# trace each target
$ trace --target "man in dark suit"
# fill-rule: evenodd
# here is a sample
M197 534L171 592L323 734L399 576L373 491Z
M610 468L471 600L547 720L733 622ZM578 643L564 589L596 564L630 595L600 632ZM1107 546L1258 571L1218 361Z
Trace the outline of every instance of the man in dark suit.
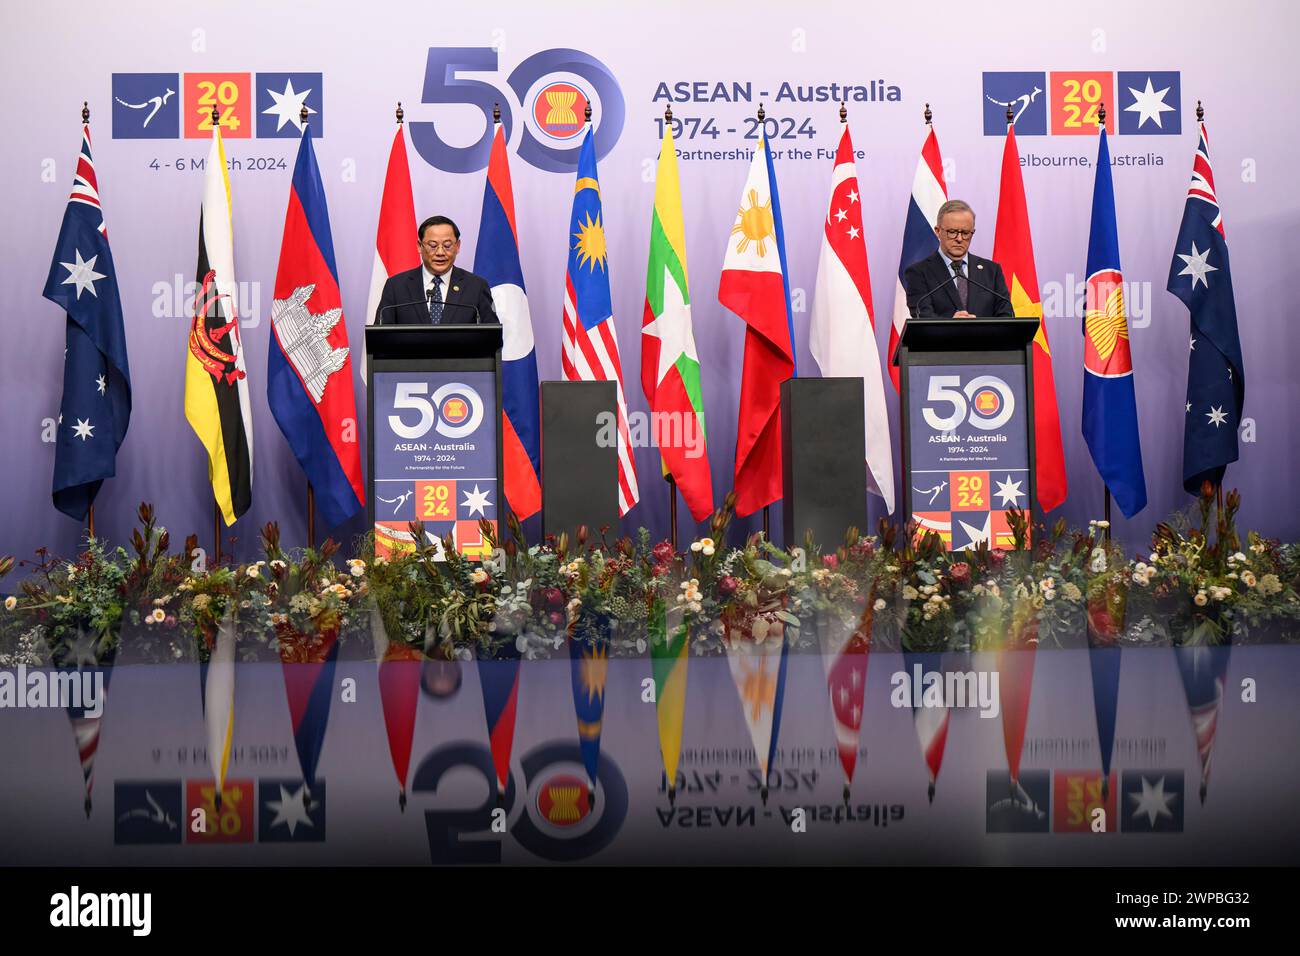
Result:
M460 233L454 222L444 216L434 216L425 220L418 229L418 248L423 263L420 267L391 276L385 283L375 318L375 324L448 324L499 323L488 283L481 277L453 266L460 249Z
M914 317L1015 317L1002 269L996 262L969 254L969 245L975 230L975 216L970 206L962 200L949 200L940 207L934 231L938 237L940 250L906 268L904 274L909 310Z

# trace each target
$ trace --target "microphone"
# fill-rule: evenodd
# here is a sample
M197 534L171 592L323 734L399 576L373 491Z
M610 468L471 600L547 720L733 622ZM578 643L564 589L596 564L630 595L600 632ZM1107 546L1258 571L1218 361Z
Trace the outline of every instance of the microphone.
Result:
M912 318L919 318L917 312L922 302L926 300L955 281L955 275L950 275L947 280L934 288L928 291L918 298L912 309Z
M995 296L1011 305L1014 313L1014 305L1011 301L1008 296L998 292L991 287L968 275L966 277L968 281L989 292Z
M447 309L455 308L472 310L473 314L473 323L478 324L480 321L479 311L477 307L465 303L453 302L443 302L444 315Z
M432 295L432 289L426 299L390 304L378 308L375 326L384 324L382 320L384 313L405 307L424 305L429 306ZM480 323L478 307L462 303L444 302L444 311L449 308L472 309L474 313L474 323Z
M919 297L912 311L912 317L918 317L916 313L921 303L955 281L957 275L953 274L943 283ZM964 278L969 282L983 289L1012 306L1014 314L1014 305L1008 297L970 275L966 274Z

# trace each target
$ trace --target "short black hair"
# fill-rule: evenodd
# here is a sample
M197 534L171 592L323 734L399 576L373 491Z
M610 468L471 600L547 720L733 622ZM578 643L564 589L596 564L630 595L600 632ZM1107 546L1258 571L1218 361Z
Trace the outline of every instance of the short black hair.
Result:
M439 225L447 225L451 227L456 239L460 240L460 232L457 226L450 218L439 215L435 215L424 220L420 225L417 231L417 241L423 241L423 235L427 228Z

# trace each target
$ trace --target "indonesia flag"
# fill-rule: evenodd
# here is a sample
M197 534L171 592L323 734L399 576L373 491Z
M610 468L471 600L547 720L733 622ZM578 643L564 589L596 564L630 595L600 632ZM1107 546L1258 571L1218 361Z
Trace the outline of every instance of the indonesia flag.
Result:
M376 251L367 305L366 325L374 325L385 282L393 275L419 267L421 263L417 247L417 227L409 166L403 129L400 122L391 147L382 195L376 242ZM362 383L366 382L363 350Z
M891 439L883 385L883 374L876 341L867 250L863 230L862 207L849 128L845 122L834 165L829 209L823 228L823 238L811 316L810 343L812 354L824 376L859 378L863 380L866 462L869 490L883 498L888 512L894 511L894 482Z
M305 126L292 179L272 309L272 346L268 351L268 405L314 490L317 504L328 526L335 527L360 510L364 503L353 374L324 191L311 142L310 128Z
M589 121L579 155L569 234L563 322L564 330L562 365L567 381L611 381L616 382L618 439L618 484L620 516L624 515L640 500L635 465L631 447L620 359L614 323L609 281L606 237L597 172L593 130Z
M764 135L753 158L728 243L719 288L719 302L746 321L746 332L739 411L734 480L737 515L744 517L782 498L782 458L780 408L780 384L796 374L790 297L783 227L777 185L767 140Z
M934 128L927 123L927 132L914 178L911 198L907 212L896 287L893 321L889 341L887 361L892 382L896 391L900 389L899 369L892 363L905 322L910 316L903 276L907 267L929 256L940 248L934 231L939 209L947 199L941 156Z
M474 270L487 281L491 289L495 310L503 326L502 399L502 431L505 491L511 509L522 521L541 509L538 376L531 319L520 262L513 196L503 126L497 121L490 156Z

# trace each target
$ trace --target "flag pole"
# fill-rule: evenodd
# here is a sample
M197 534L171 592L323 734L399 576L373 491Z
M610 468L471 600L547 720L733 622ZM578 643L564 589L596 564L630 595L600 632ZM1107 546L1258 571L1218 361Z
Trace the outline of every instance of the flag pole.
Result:
M219 565L222 557L221 550L221 533L220 524L222 516L219 505L214 502L213 509L213 514L214 544L215 565Z
M315 549L315 496L312 482L307 480L307 544L309 548ZM304 101L299 116L303 129L303 135L306 135L309 122L309 113ZM304 790L304 800L307 794Z
M95 537L95 512L93 500L88 504L88 513L87 517L88 523L87 529L88 537L92 539ZM89 123L90 113L87 100L83 100L83 106L80 113L82 127L87 127Z
M1104 534L1104 539L1108 545L1111 540L1111 509L1112 497L1109 487L1103 479L1104 497L1104 519L1105 523ZM1098 124L1099 132L1104 131L1107 113L1104 101L1099 103L1098 114ZM1103 786L1107 785L1108 781L1104 780Z

